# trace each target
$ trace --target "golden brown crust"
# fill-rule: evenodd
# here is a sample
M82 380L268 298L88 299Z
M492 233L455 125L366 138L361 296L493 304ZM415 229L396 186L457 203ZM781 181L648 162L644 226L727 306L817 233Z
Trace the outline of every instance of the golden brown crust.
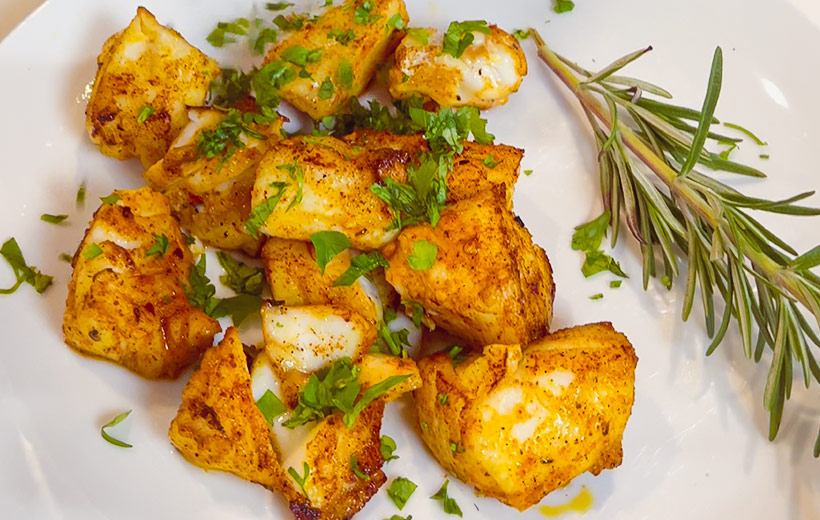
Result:
M619 465L622 458L621 440L634 398L634 374L637 358L629 341L607 322L560 330L523 349L516 345L489 345L479 354L471 354L455 368L449 354L439 353L418 362L423 385L413 393L422 437L443 467L484 494L520 510L530 507L552 491L565 485L576 476L587 471L596 474ZM446 403L441 403L440 395L448 395Z
M404 299L419 302L435 324L477 346L495 343L512 344L528 344L546 334L552 314L553 283L551 270L544 251L535 244L527 231L504 206L497 194L485 192L478 197L455 203L444 212L436 228L423 224L405 228L395 242L382 249L391 266L386 271L387 280ZM422 240L437 245L438 255L431 269L417 271L410 267L406 259L413 253L414 243Z
M288 48L297 45L309 50L322 49L321 60L316 63L308 63L305 68L311 77L307 78L297 77L283 86L281 90L281 97L316 120L335 113L352 97L358 96L371 81L379 64L385 61L400 40L403 32L387 26L387 21L397 14L402 17L405 27L409 20L404 2L400 0L381 0L373 3L372 16L377 18L371 23L360 24L354 21L355 12L366 0L347 0L343 4L330 8L316 22L307 22L302 29L294 32L287 38L282 40L270 49L265 60L265 64L281 59L283 54ZM340 79L339 68L343 62L352 67L353 77L351 85L345 86ZM344 33L351 30L356 37L344 45L328 34L337 31ZM328 79L334 84L333 92L326 100L319 97L319 87Z
M124 30L110 37L105 43L98 59L98 69L86 111L86 126L91 140L98 144L102 153L122 160L137 156L146 168L163 157L172 142L187 123L186 106L204 105L210 81L220 73L216 62L187 43L179 33L158 23L155 17L145 8L139 6L136 16ZM143 107L152 107L153 113L141 124L138 120Z
M104 203L97 211L72 261L73 273L69 284L63 326L66 343L81 352L111 360L147 378L176 378L183 369L197 359L205 349L212 345L213 337L220 329L219 323L189 303L185 293L193 260L176 221L171 216L167 198L146 187L138 190L114 192L122 199L112 205ZM145 256L156 241L156 236L165 236L168 241L167 253ZM89 258L82 252L95 245L102 251L95 257Z
M184 388L181 405L169 428L169 437L172 443L189 462L204 469L230 472L244 479L258 483L272 490L288 492L284 484L286 477L278 461L270 440L270 427L256 405L252 393L246 358L236 329L230 326L220 344L206 352L199 367Z

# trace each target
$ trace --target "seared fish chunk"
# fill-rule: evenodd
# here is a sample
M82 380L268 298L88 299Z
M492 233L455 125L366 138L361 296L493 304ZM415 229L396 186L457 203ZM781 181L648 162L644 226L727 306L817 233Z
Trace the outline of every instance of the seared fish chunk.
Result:
M320 231L333 230L345 234L355 248L363 250L377 249L391 241L397 234L397 230L387 230L393 220L391 209L369 189L378 180L375 173L359 164L358 156L364 153L333 137L301 137L282 141L263 158L259 165L252 198L255 209L267 203L276 203L260 228L261 232L273 237L309 241L312 234Z
M428 42L419 41L419 37L411 32L402 41L395 51L395 63L389 72L389 90L395 99L406 99L416 95L431 99L443 107L475 106L484 109L505 104L512 93L516 92L527 71L526 58L516 38L491 24L488 35L478 31L473 32L474 40L459 58L443 52L443 35L434 29L422 29L428 34Z
M520 163L525 151L506 145L481 144L465 140L463 152L453 158L453 169L447 173L447 202L452 203L462 200L472 198L485 191L492 190L495 194L500 187L508 209L512 209L512 199L516 182L520 173ZM407 166L412 164L418 153L428 151L427 143L421 134L395 135L389 132L379 132L371 130L362 130L347 135L341 138L354 147L362 147L366 149L364 164L382 180L389 178L397 182L407 182Z
M615 331L608 322L560 330L522 349L519 345L490 345L458 364L445 352L421 360L419 364L423 384L414 394L422 438L443 467L484 495L493 497L521 511L534 505L550 492L564 486L577 476L587 471L597 474L620 465L622 458L621 440L634 400L634 379L637 360L633 348L625 336Z
M265 63L279 63L291 70L292 79L279 90L281 97L316 120L335 113L352 97L358 96L367 86L373 77L377 66L385 61L399 41L409 20L404 2L400 0L347 0L343 4L330 8L318 20L306 22L303 27L275 45L267 54Z
M387 480L381 469L384 462L380 450L380 431L385 401L377 398L360 413L351 427L345 425L340 414L331 415L319 421L291 429L282 425L290 416L291 405L286 404L288 411L274 420L271 434L282 468L293 469L301 478L305 476L307 466L307 475L302 488L292 475L287 474L285 495L296 518L300 520L347 520L363 507ZM266 354L262 352L257 357L252 368L252 382L255 399L259 399L269 390L283 402L289 403L284 382L279 379ZM353 470L354 456L359 474Z
M257 135L240 134L244 147L238 148L229 156L218 155L208 158L198 151L198 142L204 132L213 131L226 117L226 112L214 109L194 108L189 111L189 122L174 141L164 158L156 163L142 175L151 187L167 196L171 204L172 212L186 231L199 238L207 245L230 250L241 250L254 257L259 253L261 237L253 238L243 226L251 214L251 194L257 166L262 157L280 138L281 118L269 124L251 124L250 127Z
M287 477L281 467L270 438L270 429L264 416L257 406L251 387L251 380L244 351L236 329L230 326L220 344L206 351L200 366L185 386L180 407L170 426L169 435L171 442L189 462L204 469L230 472L246 480L258 483L272 490L288 492L290 488L285 485Z
M420 303L435 324L475 346L497 343L510 344L528 344L546 334L552 314L554 291L551 268L545 252L532 242L531 235L504 206L503 200L489 192L478 197L455 203L444 212L436 228L426 223L405 228L396 241L382 250L390 265L386 272L386 279L404 299ZM419 241L437 246L437 256L431 268L417 271L407 262Z
M73 259L73 274L69 284L63 326L66 343L77 351L110 360L148 378L175 378L187 366L197 360L204 350L212 345L214 335L221 330L219 324L200 310L191 306L186 296L193 259L177 223L171 215L169 203L164 196L146 187L138 190L113 192L111 203L105 203L97 210Z
M127 28L107 39L97 60L98 69L86 111L86 126L91 140L99 146L102 153L121 160L138 157L146 168L162 158L174 139L188 122L187 107L204 105L212 79L221 72L216 62L186 42L178 32L159 24L154 16L145 8L139 7L136 15Z

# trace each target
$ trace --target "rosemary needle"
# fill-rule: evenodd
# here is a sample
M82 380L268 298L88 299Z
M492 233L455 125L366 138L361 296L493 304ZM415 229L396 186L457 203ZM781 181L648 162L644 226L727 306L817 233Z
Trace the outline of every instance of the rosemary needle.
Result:
M728 160L704 148L707 142L735 143L740 140L711 131L722 81L722 50L715 49L706 97L700 111L649 98L647 94L669 100L669 92L647 81L615 75L618 71L650 50L651 46L629 54L594 74L553 52L534 29L530 29L541 59L578 98L593 130L597 145L601 191L605 209L611 212L612 244L618 240L621 218L641 245L644 289L652 277L660 276L669 287L682 270L677 263L681 258L687 261L682 319L686 322L694 305L696 289L700 292L707 332L712 341L706 352L710 355L723 340L731 323L737 323L746 357L759 363L766 349L773 351L763 401L770 415L769 440L777 436L785 402L791 394L794 366L799 366L807 388L813 379L820 383L820 367L815 358L820 341L809 320L820 324L820 278L810 270L820 264L820 245L802 255L748 214L748 209L798 216L820 215L820 210L795 204L815 193L809 191L777 202L750 197L694 169L698 166L754 177L766 177L760 170ZM725 307L718 323L715 296L722 298ZM815 457L820 456L820 434L814 448Z

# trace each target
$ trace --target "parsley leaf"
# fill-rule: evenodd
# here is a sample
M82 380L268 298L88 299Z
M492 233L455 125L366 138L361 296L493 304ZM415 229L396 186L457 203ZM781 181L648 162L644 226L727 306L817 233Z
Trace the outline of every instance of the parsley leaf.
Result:
M64 214L54 215L45 213L40 216L41 220L52 224L59 224L65 221L69 216Z
M7 289L0 289L0 294L13 294L23 282L30 284L41 295L52 283L53 277L43 274L35 267L27 265L23 255L15 238L9 238L0 248L0 254L11 267L16 277L16 281L14 285Z
M376 351L392 354L393 356L408 357L404 347L410 347L409 338L409 331L405 329L401 329L397 331L393 331L386 322L389 322L395 319L395 311L391 319L387 315L386 311L384 321L381 321L378 326L378 339L376 345L374 345ZM383 350L385 346L389 351Z
M100 199L104 204L111 205L116 205L116 203L122 199L120 196L115 193L113 193L109 195L104 197L100 197Z
M206 314L211 315L218 302L214 297L215 293L215 287L207 276L206 271L206 255L201 255L198 261L192 268L189 277L189 286L185 286L185 292L189 302L193 306L203 310Z
M528 30L517 29L512 32L512 34L516 39L521 40L525 40L529 38L530 38L530 31Z
M350 63L346 61L342 61L339 65L337 73L337 78L339 82L345 89L349 89L353 86L354 74L352 67Z
M380 438L380 452L382 456L385 463L400 458L394 454L397 447L395 441L390 437L383 434Z
M409 300L402 300L401 303L407 307L412 307L412 313L411 317L412 321L416 327L420 327L425 314L425 310L421 304L415 301Z
M389 377L377 384L367 388L360 396L361 385L358 381L359 367L354 366L350 358L345 357L338 360L331 365L311 375L308 381L299 393L298 402L289 419L283 422L284 427L295 428L339 412L344 413L343 422L350 428L355 419L367 405L392 387L407 379L408 375Z
M434 500L438 500L442 502L445 513L462 517L463 515L461 510L455 500L448 496L447 489L449 484L449 480L445 480L444 484L441 487L431 498Z
M199 157L211 158L222 155L220 166L238 150L247 147L240 137L243 133L249 137L262 140L266 139L265 135L256 131L249 126L252 123L267 123L273 120L257 114L245 113L235 109L230 109L225 116L214 128L204 130L199 134L196 146L196 152Z
M214 47L221 47L226 43L231 43L237 40L232 36L243 36L247 34L250 27L250 22L245 18L239 18L231 22L219 22L217 25L205 39Z
M86 191L86 182L87 181L83 180L78 188L76 195L76 206L83 206L85 201Z
M599 249L609 224L610 218L610 212L606 211L598 217L587 223L575 227L575 232L572 237L571 246L573 250L584 251L594 251Z
M260 296L249 294L239 294L232 297L221 299L214 299L215 304L209 314L212 318L220 318L229 315L234 325L238 327L251 315L259 315L260 310L264 301Z
M558 14L571 11L574 7L574 2L571 0L555 0L554 11Z
M387 32L391 31L392 29L399 30L399 31L405 29L405 23L400 13L395 13L387 22L385 28Z
M329 99L334 95L335 89L332 80L328 77L322 82L317 92L319 99L325 100Z
M610 288L617 289L615 288L620 288L622 284L622 281L620 280L614 280L610 282Z
M141 125L145 123L145 122L151 115L155 113L155 109L153 107L146 105L141 108L137 118L137 123Z
M353 21L358 24L364 25L373 23L382 17L382 15L372 14L374 4L373 0L364 0L360 6L356 8L354 12Z
M294 206L302 201L303 195L304 173L303 169L295 159L293 163L281 165L277 166L277 169L287 171L291 179L296 183L297 189L297 193L295 197L287 207L286 211L288 211Z
M477 32L488 34L491 32L486 21L480 20L472 20L474 21L455 22L451 22L443 38L443 48L442 53L449 54L459 59L474 40L473 32Z
M245 228L254 239L258 238L258 231L265 223L275 208L289 184L281 182L273 182L269 186L276 188L276 192L262 203L252 209L250 217L244 224Z
M294 45L284 50L281 55L282 59L286 61L303 67L310 63L316 63L321 60L322 52L320 48L309 50L304 47L298 45Z
M355 32L351 28L346 31L342 31L341 29L332 29L328 34L328 38L332 38L336 40L339 44L346 45L356 38Z
M600 272L609 271L621 277L628 277L622 270L618 262L608 255L600 251L588 251L581 269L584 277L588 278Z
M413 244L413 253L407 256L406 261L413 270L426 270L431 268L435 263L438 252L437 246L425 240L416 240Z
M225 272L220 278L221 282L238 294L261 295L264 275L263 270L248 265L223 252L217 252L216 255L219 263Z
M408 515L407 517L403 517L398 515L393 514L389 519L386 520L412 520L412 515Z
M163 234L161 235L154 234L154 242L150 248L147 251L145 255L146 258L150 256L155 255L161 258L164 256L168 249L169 245L169 241L166 235Z
M460 346L453 346L448 350L448 355L452 360L452 364L453 368L457 367L460 364L467 358L467 354L463 353L463 348Z
M298 14L293 14L287 17L280 14L275 17L273 23L283 31L291 31L300 30L304 24L305 18Z
M269 426L272 427L275 418L281 415L287 411L287 409L283 402L268 388L258 401L256 401L256 405L265 418Z
M370 476L362 472L359 467L358 462L356 455L351 455L351 470L359 479L370 482L371 478Z
M599 300L603 298L603 294L602 293L598 293L589 297L590 300Z
M66 253L62 253L58 256L60 260L65 262L71 264L73 260L72 256Z
M445 405L448 403L449 399L449 395L440 393L438 395L437 393L437 398L440 404Z
M430 34L428 30L424 29L414 28L407 31L408 35L420 43L425 46L429 44L429 38Z
M350 267L338 278L333 282L332 286L350 286L361 276L379 267L389 267L389 263L379 251L374 251L369 253L359 255L351 258Z
M315 250L316 261L322 275L328 263L338 254L346 250L352 245L349 239L343 233L336 231L322 231L311 234L310 238Z
M410 497L416 489L417 485L408 479L403 477L395 478L387 490L388 497L389 496L399 510L402 510Z
M100 246L96 243L90 243L83 249L82 254L86 260L90 260L98 256L103 253L103 251Z
M529 176L532 175L533 171L532 169L527 169L523 172L525 176Z
M270 2L266 4L265 8L270 11L280 11L288 8L294 5L293 3L289 2Z
M268 113L271 117L274 115L273 110L280 104L280 97L279 92L284 86L292 81L296 78L297 73L291 65L279 59L269 63L253 74L250 80L250 84L255 94L257 103L262 109L263 114Z
M119 414L110 421L101 427L100 431L102 438L111 444L118 447L129 448L133 447L132 445L119 440L113 437L107 433L106 429L113 427L119 424L131 414L131 410Z
M255 38L250 42L253 52L258 55L263 54L267 45L271 43L276 43L278 37L277 33L274 29L267 27L263 27Z
M303 466L304 475L300 475L293 467L289 467L287 471L290 476L294 479L301 489L304 495L307 496L307 492L305 488L305 484L310 474L310 469L308 464L304 461Z
M502 161L496 161L495 156L491 154L484 158L482 162L487 168L491 169L495 169L501 162Z
M428 220L434 228L437 224L446 201L446 184L443 165L428 155L422 157L419 166L408 166L407 173L407 183L400 183L388 178L384 178L384 184L373 184L370 188L372 192L391 207L395 219L391 227L401 229L405 226Z

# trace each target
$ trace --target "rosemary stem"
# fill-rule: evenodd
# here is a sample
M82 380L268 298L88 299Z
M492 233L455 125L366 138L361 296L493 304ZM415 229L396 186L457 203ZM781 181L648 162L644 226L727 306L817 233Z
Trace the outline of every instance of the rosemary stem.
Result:
M616 130L620 135L625 146L641 160L669 189L674 196L682 200L711 226L715 229L727 227L713 211L709 204L691 188L685 184L684 179L663 160L654 153L652 149L627 127L619 124ZM530 27L530 33L536 43L539 55L545 63L576 97L585 109L596 116L611 134L613 130L613 122L607 109L584 86L582 82L576 75L547 45L536 29ZM812 308L802 291L794 285L788 276L784 276L784 269L765 255L750 247L741 247L744 254L760 271L808 308ZM731 230L723 229L735 247L739 246Z

